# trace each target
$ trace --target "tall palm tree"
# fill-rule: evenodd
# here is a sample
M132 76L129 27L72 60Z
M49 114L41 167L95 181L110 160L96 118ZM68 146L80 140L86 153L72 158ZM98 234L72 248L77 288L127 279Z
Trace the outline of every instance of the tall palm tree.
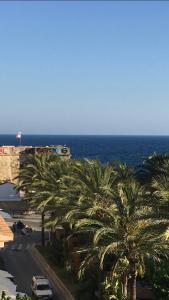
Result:
M35 199L35 203L37 203L37 208L40 209L44 208L47 212L48 211L51 215L48 219L45 224L46 227L50 227L53 231L57 224L61 225L62 221L62 217L67 210L68 208L67 204L68 204L66 191L65 193L64 189L65 181L67 181L67 177L68 177L71 169L72 163L72 161L65 161L57 160L48 165L48 167L45 172L43 178L41 182L42 186L41 187L36 194ZM38 202L38 199L42 200Z
M44 199L43 197L43 193L46 189L45 181L47 170L48 170L50 165L51 165L58 159L56 155L52 154L39 154L35 155L30 155L20 171L18 178L17 190L20 191L20 190L24 191L25 196L24 199L28 202L30 206L37 209L40 204ZM41 205L40 209L41 215L42 240L42 242L43 246L45 243L44 220L45 218L45 206ZM39 195L40 191L42 193Z
M82 273L86 267L98 260L101 268L103 268L105 259L109 254L113 254L113 260L111 261L112 275L117 271L122 261L126 261L126 267L121 270L121 276L124 280L124 292L125 296L129 296L131 300L136 300L136 282L137 272L144 267L144 262L146 258L151 257L155 259L160 259L165 251L165 255L168 255L168 242L163 237L163 233L168 225L167 220L152 218L153 209L149 203L146 192L142 186L140 186L134 178L125 176L124 180L117 180L117 176L112 177L116 179L112 184L111 176L114 172L114 169L110 171L109 169L97 163L93 165L88 164L90 171L82 172L81 169L77 171L78 176L77 181L77 191L81 190L80 196L75 208L67 214L66 219L74 221L77 232L86 232L93 235L93 240L91 244L85 246L88 254L81 266ZM127 289L126 284L130 277L130 289ZM73 188L76 190L76 183ZM104 174L106 169L108 173ZM127 280L125 279L127 273Z
M169 255L168 250L169 242L163 235L168 226L168 219L160 215L161 209L160 205L154 210L154 205L157 195L153 195L147 192L147 190L137 182L133 175L133 170L127 166L122 164L118 165L103 165L98 161L83 161L59 162L50 157L33 157L33 161L27 164L20 174L20 182L17 189L24 189L26 195L26 199L35 207L39 209L44 213L45 211L52 212L52 216L48 222L54 226L59 223L69 222L73 230L68 234L86 234L88 238L83 246L87 254L81 266L80 272L83 273L86 268L91 264L99 263L100 269L104 269L107 258L111 267L112 276L118 275L123 284L123 294L132 300L136 300L136 280L138 272L144 269L144 261L150 257L155 260ZM159 162L157 170L166 174L168 169L166 165L161 167Z

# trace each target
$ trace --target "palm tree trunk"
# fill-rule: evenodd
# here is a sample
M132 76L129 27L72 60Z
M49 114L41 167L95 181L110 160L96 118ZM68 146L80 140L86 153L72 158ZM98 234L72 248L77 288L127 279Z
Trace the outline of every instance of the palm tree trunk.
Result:
M102 299L102 286L101 285L103 281L103 271L99 269L98 276L98 280L99 278L98 283L99 284L98 287L99 295L99 299Z
M42 246L45 246L45 231L44 227L45 213L46 212L42 211L41 216L41 238Z
M136 264L137 263L133 262L131 264L131 273L130 288L130 300L136 300Z
M51 226L50 231L50 242L53 246L55 239L55 227L53 226ZM51 212L51 220L53 218L54 214L55 213Z
M127 274L124 274L123 279L123 295L126 299L128 295L128 279Z

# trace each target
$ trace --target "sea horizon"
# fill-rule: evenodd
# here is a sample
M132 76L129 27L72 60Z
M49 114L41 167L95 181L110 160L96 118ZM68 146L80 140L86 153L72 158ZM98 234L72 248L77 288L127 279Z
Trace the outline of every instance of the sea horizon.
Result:
M169 137L169 134L59 134L41 133L22 133L22 137L25 136L102 136L123 137L127 136L128 137L146 137L161 137L159 136L166 137L164 136ZM16 133L0 133L0 136L15 136L16 138Z
M21 144L25 146L41 146L60 145L64 145L70 147L72 158L77 159L81 159L85 158L90 159L98 159L105 164L114 160L119 160L123 162L134 166L140 164L144 158L150 155L154 152L161 153L169 153L169 136L165 135L95 135L73 135L39 134L23 134L22 137ZM8 145L19 146L21 142L17 139L15 134L0 134L0 145Z
M154 152L161 153L169 153L169 136L151 135L108 135L65 135L43 134L23 134L22 137L22 145L42 146L58 144L63 145L70 147L71 155L71 159L99 159L103 163L108 163L114 160L120 161L128 164L134 166L141 164L145 158L150 155ZM15 201L20 199L10 184L6 184L0 187L0 201ZM16 138L16 134L0 134L0 145L10 145L19 146L19 142Z

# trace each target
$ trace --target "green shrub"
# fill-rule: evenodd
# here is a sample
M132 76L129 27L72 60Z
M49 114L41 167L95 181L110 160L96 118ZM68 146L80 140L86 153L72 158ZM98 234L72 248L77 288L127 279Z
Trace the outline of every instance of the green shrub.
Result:
M18 294L16 297L16 300L31 300L31 297L30 297L26 295L22 296ZM11 300L11 298L7 296L5 292L2 292L0 299L1 300Z

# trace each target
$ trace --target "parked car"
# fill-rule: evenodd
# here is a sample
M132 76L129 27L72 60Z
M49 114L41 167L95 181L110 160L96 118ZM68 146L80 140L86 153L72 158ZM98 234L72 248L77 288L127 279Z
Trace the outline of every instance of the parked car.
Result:
M37 299L52 299L53 297L53 293L49 280L43 276L39 275L41 276L33 276L31 285L32 295L34 297Z

